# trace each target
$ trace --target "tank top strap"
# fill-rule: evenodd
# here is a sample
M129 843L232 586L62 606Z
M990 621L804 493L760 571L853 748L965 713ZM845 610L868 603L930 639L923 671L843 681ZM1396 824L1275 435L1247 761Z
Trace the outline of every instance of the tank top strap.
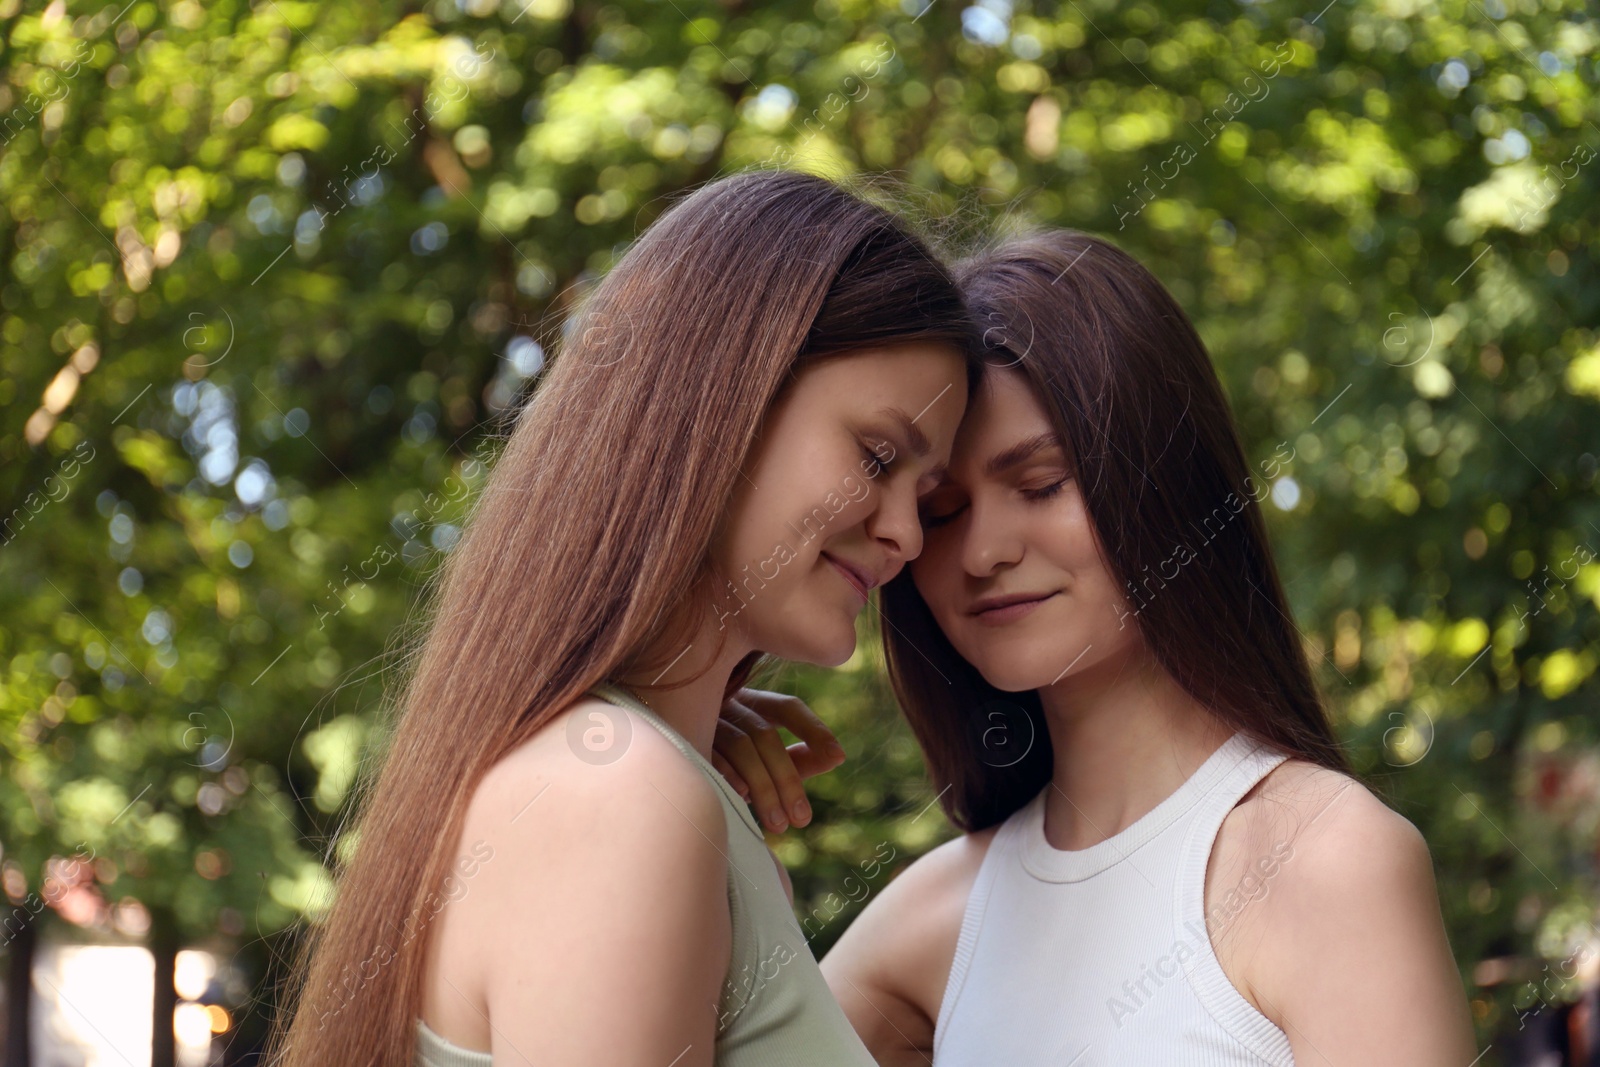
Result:
M968 896L955 950L935 1025L934 1050L936 1056L965 984L965 980L975 952L992 889L1000 873L1017 862L1015 855L1017 840L1023 826L1018 812L1006 819L996 831L985 854ZM1042 803L1047 784L1021 811L1026 811Z
M1264 777L1288 758L1288 754L1237 731L1216 752L1216 772L1198 793L1194 800L1192 817L1197 824L1215 821L1214 834L1229 811Z
M629 691L615 684L603 682L592 686L589 693L608 703L627 708L661 732L671 744L680 750L720 792L730 808L736 813L746 828L765 844L765 835L746 802L723 776L691 743Z
M777 861L746 801L692 744L627 690L612 683L600 683L589 690L594 697L629 710L663 734L717 788L727 826L727 897L732 934L728 968L716 1007L715 1062L721 1067L805 1067L824 1063L832 1067L872 1067L873 1060L828 987L782 885Z
M1232 748L1227 772L1197 801L1197 810L1180 849L1173 904L1174 929L1193 951L1178 958L1197 998L1217 1022L1266 1064L1294 1064L1286 1034L1238 991L1223 969L1212 944L1205 907L1205 882L1209 861L1222 823L1240 800L1268 774L1289 758L1288 754L1240 732L1225 743ZM1251 888L1238 887L1217 902L1218 924L1230 921L1242 907L1270 892L1270 881L1282 865L1282 851L1274 846L1253 864L1245 878L1255 878Z
M747 898L747 886L754 887L750 892L758 892L760 884L752 880L751 872L740 868L741 855L749 862L752 853L751 842L736 840L735 818L741 821L760 845L761 853L766 851L765 840L748 807L722 775L676 730L657 715L629 690L615 684L602 682L591 687L588 695L630 711L656 729L694 765L718 789L728 833L726 896L728 902L732 937L729 968L717 1005L717 1037L720 1042L731 1023L744 1012L749 993L738 981L748 974L756 973L762 962L762 936L753 901Z

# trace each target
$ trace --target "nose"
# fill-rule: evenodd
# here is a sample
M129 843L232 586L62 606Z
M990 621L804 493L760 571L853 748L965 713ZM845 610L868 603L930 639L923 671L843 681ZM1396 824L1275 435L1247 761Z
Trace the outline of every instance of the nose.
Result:
M914 485L889 483L879 491L878 505L866 522L866 533L886 549L892 569L891 577L908 561L917 557L922 552L923 538L921 523L918 515Z
M996 508L975 493L969 501L961 549L962 564L966 571L974 577L987 577L1002 567L1013 565L1019 561L1022 554L1022 539L1012 527L1003 508Z

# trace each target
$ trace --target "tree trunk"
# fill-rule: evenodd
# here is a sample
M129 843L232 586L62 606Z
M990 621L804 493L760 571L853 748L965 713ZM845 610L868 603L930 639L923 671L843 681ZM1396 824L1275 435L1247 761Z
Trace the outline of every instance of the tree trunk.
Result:
M6 1026L4 1044L4 1064L27 1065L32 1063L30 1022L33 999L32 972L37 936L37 928L32 916L23 909L17 909L21 925L10 941L7 965L6 994Z
M151 1067L176 1067L176 1044L173 1023L177 1000L174 982L176 957L179 946L179 937L175 918L168 909L152 908L149 947L154 957L155 972L152 1021Z

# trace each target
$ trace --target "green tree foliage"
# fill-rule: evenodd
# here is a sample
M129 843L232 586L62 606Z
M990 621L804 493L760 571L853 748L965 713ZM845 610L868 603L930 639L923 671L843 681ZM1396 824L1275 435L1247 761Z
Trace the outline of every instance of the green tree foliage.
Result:
M86 856L106 901L140 900L188 937L247 946L317 912L328 885L326 847L371 741L406 621L492 457L502 415L539 370L573 301L677 192L741 166L785 164L837 174L893 173L955 237L1034 222L1105 232L1155 268L1195 318L1217 359L1263 474L1292 600L1356 764L1431 841L1458 959L1567 957L1592 927L1596 812L1594 673L1600 653L1600 509L1595 498L1600 352L1596 330L1597 52L1600 24L1579 0L1335 0L1319 11L1276 0L1072 0L1060 5L862 0L574 5L567 0L355 5L296 0L29 5L3 0L0 501L1 837L11 898L39 890L48 857ZM816 784L817 822L782 845L820 950L893 866L948 835L870 647L845 671L783 674L852 740L853 761ZM1485 1035L1561 991L1504 981L1472 992Z

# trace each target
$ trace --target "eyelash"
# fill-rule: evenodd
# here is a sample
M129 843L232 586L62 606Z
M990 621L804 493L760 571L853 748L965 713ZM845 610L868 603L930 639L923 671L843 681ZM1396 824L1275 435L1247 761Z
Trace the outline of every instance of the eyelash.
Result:
M1071 479L1069 475L1050 485L1035 489L1021 490L1025 498L1035 502L1047 500L1058 494ZM945 515L926 517L920 520L924 529L935 529L954 519L967 505Z
M1054 496L1062 490L1071 478L1064 477L1058 481L1048 486L1030 490L1023 490L1024 496L1031 500L1039 501L1048 499Z
M874 477L887 471L892 464L892 460L886 461L863 442L861 448L863 459L876 467Z

